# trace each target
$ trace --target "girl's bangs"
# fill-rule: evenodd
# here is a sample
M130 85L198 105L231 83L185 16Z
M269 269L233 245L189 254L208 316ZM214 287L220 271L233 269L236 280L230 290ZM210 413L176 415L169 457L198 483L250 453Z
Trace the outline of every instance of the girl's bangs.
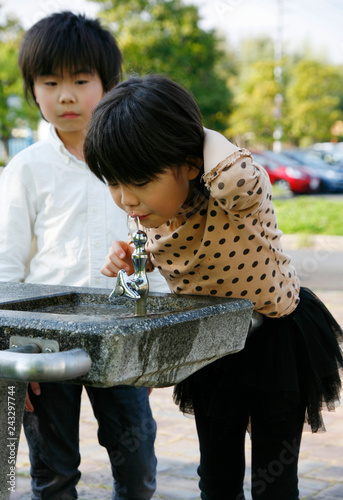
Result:
M138 160L137 162L122 161L119 159L104 162L100 160L98 163L98 167L101 174L106 180L108 184L112 184L135 185L156 180L159 174L163 173L167 167L156 166L154 169L151 164L147 166L142 162Z

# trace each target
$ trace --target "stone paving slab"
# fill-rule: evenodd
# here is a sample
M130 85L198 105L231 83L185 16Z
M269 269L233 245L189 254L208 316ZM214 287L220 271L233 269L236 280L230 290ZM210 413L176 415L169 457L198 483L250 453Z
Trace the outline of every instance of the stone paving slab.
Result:
M151 399L153 409L159 428L161 423L161 432L157 433L156 450L158 458L158 487L153 499L170 500L199 500L197 469L199 453L193 419L183 417L171 400L171 389L154 389ZM328 444L328 436L333 433L332 439L333 443L338 433L343 433L343 407L338 407L335 413L327 414L326 423L328 432L315 435L304 431L299 469L301 498L326 500L343 498L343 475L342 458L343 446L337 446L333 454L333 445ZM95 418L91 427L92 412L86 396L82 399L81 426L81 449L82 459L81 468L83 475L78 489L80 500L99 500L111 498L112 479L106 451L97 444L96 433L97 428ZM30 500L28 475L29 465L27 455L27 445L22 438L18 458L18 469L17 492L11 496L11 500ZM250 458L249 453L251 448L248 436L246 441L247 461L246 500L251 500L249 489ZM166 422L171 423L171 413L174 413L174 424L171 428L165 427ZM84 414L88 424L83 428Z
M153 498L163 500L200 500L198 485L197 469L199 458L198 442L193 418L185 417L172 402L172 387L163 389L154 389L151 396L151 404L158 427L156 446L156 452L158 459L157 490ZM334 412L323 412L327 432L315 434L307 431L303 433L299 466L299 486L302 500L332 500L343 499L343 406L339 405ZM81 465L82 477L78 488L79 500L111 500L112 480L107 453L97 442L97 425L85 391L82 400L80 427L80 444L82 460ZM30 500L30 484L28 450L24 435L22 435L18 456L16 492L11 495L11 500ZM343 292L333 292L325 290L315 290L319 296L333 313L341 325L343 325ZM246 500L251 500L250 487L250 460L251 444L248 435L246 441L247 470L245 485Z

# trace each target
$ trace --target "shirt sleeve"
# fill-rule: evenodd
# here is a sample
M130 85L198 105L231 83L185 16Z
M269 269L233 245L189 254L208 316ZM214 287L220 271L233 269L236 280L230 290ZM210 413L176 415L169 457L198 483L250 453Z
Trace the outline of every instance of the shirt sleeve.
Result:
M32 244L34 240L33 235L33 228L35 217L35 212L28 187L25 183L23 173L23 169L14 164L12 160L4 170L0 177L0 281L6 281L19 282L25 279L26 271L30 260Z
M271 186L267 172L259 164L254 161L250 152L245 149L239 149L232 154L203 176L206 187L210 190L211 197L215 198L222 207L229 212L234 212L237 217L244 218L256 212L261 206L266 197L271 195Z

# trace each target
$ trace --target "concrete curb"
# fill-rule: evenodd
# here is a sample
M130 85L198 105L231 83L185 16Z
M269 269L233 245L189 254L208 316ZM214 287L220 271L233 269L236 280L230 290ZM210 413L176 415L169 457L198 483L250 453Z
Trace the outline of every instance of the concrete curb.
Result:
M284 234L281 239L284 249L288 250L307 249L314 249L312 250L324 249L329 252L338 252L343 251L343 236L318 235L288 234Z

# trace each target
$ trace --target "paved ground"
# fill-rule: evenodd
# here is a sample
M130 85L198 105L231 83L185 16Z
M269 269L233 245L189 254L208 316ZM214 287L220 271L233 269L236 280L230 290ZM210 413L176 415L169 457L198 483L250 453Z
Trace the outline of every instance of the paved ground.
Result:
M178 500L199 500L198 480L196 471L199 458L198 443L193 419L184 417L173 403L171 398L172 388L154 390L151 396L151 403L158 426L156 449L158 460L158 487L153 499ZM301 499L332 500L343 499L343 405L339 405L335 412L325 412L326 433L314 434L305 431L303 435L299 468ZM108 459L105 450L99 446L96 438L97 426L86 395L83 399L81 415L81 449L82 461L81 466L82 476L79 486L79 500L102 500L111 498L112 483ZM330 289L330 280L325 273L325 263L329 265L334 255L314 252L306 254L308 264L321 269L320 278L317 271L309 273L306 267L301 271L304 285L311 286L317 284L315 290L337 319L343 326L343 285L334 290ZM11 500L30 500L29 460L25 438L22 437L18 454L16 492L12 494ZM247 464L246 483L246 500L251 500L250 489L250 442L247 436L246 445ZM343 263L339 262L336 271L340 278L342 283L342 269ZM294 253L294 257L303 260L304 255Z

